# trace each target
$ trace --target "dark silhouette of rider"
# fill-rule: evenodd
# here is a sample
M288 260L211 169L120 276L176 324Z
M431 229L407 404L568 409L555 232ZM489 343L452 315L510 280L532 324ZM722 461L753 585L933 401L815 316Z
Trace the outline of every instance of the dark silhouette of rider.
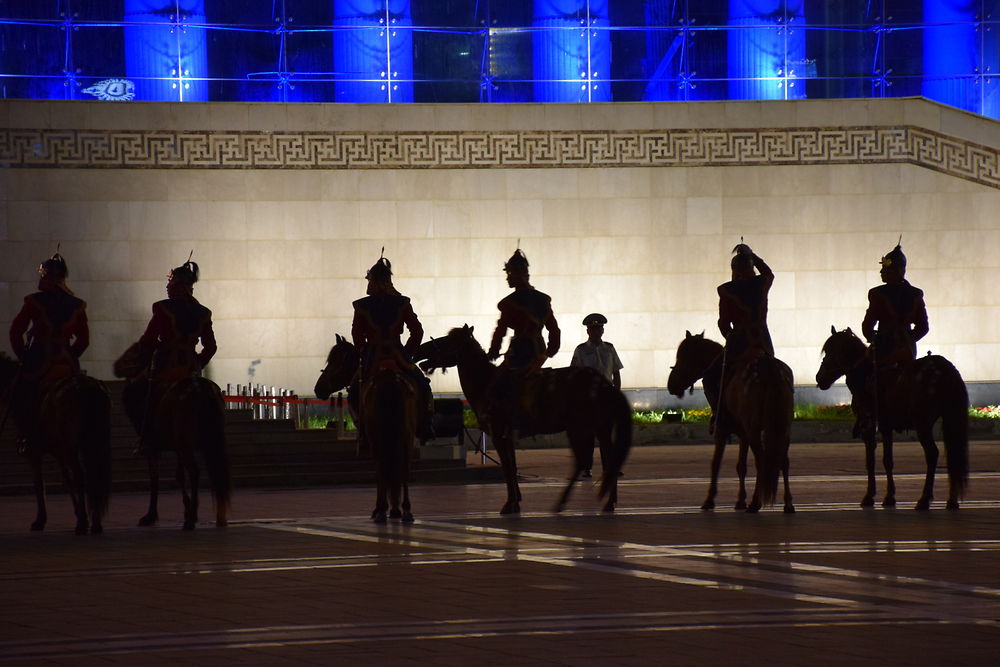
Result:
M433 398L429 381L412 361L412 357L422 342L423 328L412 307L410 299L397 291L393 284L391 264L388 259L381 257L366 273L368 296L353 302L354 314L352 325L352 338L360 356L360 380L362 384L382 367L394 367L411 378L421 398L421 413L417 436L424 441L433 438L431 423L433 412ZM349 399L354 403L356 415L358 402L357 395L349 390ZM405 328L410 333L405 345L400 340Z
M725 362L727 366L751 360L762 354L774 356L774 349L767 323L768 294L774 280L774 275L769 266L744 243L740 243L732 250L735 254L731 261L732 279L718 287L719 303L719 314L718 327L725 340Z
M190 260L173 269L168 276L167 299L155 302L152 307L152 317L139 341L140 357L148 361L149 375L129 384L122 395L127 414L140 435L144 434L143 426L147 418L151 415L168 388L176 382L199 374L217 352L217 344L212 324L212 312L194 297L193 289L200 276L199 266ZM143 438L140 448L141 453L153 453L151 439ZM196 350L200 342L201 350Z
M11 323L9 331L10 342L14 353L21 363L21 372L12 400L11 409L19 434L19 452L26 453L39 446L38 427L38 409L45 391L60 380L80 372L79 358L89 345L89 331L85 302L75 296L66 284L69 270L64 259L58 252L39 266L38 291L25 297L22 307Z
M504 265L508 285L515 290L497 304L500 314L487 357L493 362L500 357L500 347L509 328L513 334L506 352L490 391L492 401L504 406L508 417L507 428L525 427L526 412L524 402L524 380L539 370L544 362L558 352L560 345L560 331L551 307L551 297L531 286L528 260L523 252L518 248ZM542 334L543 329L549 330L547 346Z
M875 361L878 369L886 369L916 359L916 342L928 334L929 326L922 290L913 286L905 279L906 259L899 244L882 258L880 275L884 284L870 289L868 295L869 304L862 324L862 331L865 338L872 346Z
M551 307L551 297L531 286L528 260L523 252L518 248L504 266L508 285L515 290L497 304L500 314L488 354L490 360L494 361L500 357L500 347L508 329L512 330L513 334L501 367L522 372L526 375L537 371L547 359L552 357L558 352L560 345L560 331ZM542 335L543 328L548 330L548 345L546 345Z

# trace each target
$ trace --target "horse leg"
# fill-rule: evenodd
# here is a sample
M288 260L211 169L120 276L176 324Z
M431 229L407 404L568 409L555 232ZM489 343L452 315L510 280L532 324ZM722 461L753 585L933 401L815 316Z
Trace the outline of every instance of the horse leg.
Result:
M863 436L865 447L865 461L867 477L867 485L866 492L860 504L861 507L873 507L876 490L875 463L875 454L877 445L874 434L866 434Z
M747 495L745 482L747 470L748 446L742 438L739 444L739 452L737 464L737 471L739 483L738 498L736 503L734 509L739 510L745 510L747 507L746 499Z
M188 454L183 456L178 453L176 476L177 484L181 488L184 510L184 517L183 530L193 530L197 522L197 485L198 471L196 463L193 459L194 455L192 451Z
M89 524L86 505L86 495L84 485L84 473L78 457L74 453L67 461L60 458L59 462L65 488L70 496L76 518L75 535L85 535L89 533Z
M147 512L144 516L139 519L138 526L143 527L151 526L156 524L158 520L158 500L159 478L159 458L157 453L152 453L147 456L147 461L150 491L149 502Z
M714 500L717 492L718 476L721 463L726 445L726 434L722 433L717 422L715 430L715 447L711 464L711 479L707 497L701 507L702 510L711 510L715 508L715 504Z
M387 512L388 508L386 483L384 474L380 463L376 463L376 504L371 516L374 523L379 524L383 524L387 522Z
M607 483L607 489L608 497L602 509L603 512L613 512L616 508L618 497L618 478L620 471L615 472L611 470L611 461L613 457L612 449L613 445L610 433L605 433L599 437L599 442L602 467L602 484Z
M557 513L561 512L565 507L571 494L572 488L581 475L585 467L585 461L586 453L583 448L588 445L592 451L593 445L592 439L587 444L583 443L581 438L572 436L570 438L570 445L573 456L573 465L568 482L556 504L552 511Z
M494 438L495 448L499 455L506 482L507 494L507 499L500 512L501 515L520 513L520 501L521 497L517 477L517 470L514 443L510 435L506 435Z
M42 458L40 454L32 453L30 457L32 470L33 484L36 500L36 517L29 528L33 531L40 531L44 530L47 520L47 514L45 494L45 488L42 470Z
M882 503L883 507L895 507L896 503L895 494L896 488L893 476L893 469L894 465L893 454L893 438L891 430L882 434L883 444L883 465L886 476L886 495Z
M402 515L401 519L403 523L411 523L415 520L411 510L411 505L408 488L408 482L404 480L402 484Z
M760 498L760 491L762 483L763 460L764 456L763 448L758 435L748 442L749 449L754 455L756 475L756 479L753 494L750 503L746 509L746 513L756 513L761 509L762 505Z
M795 513L795 509L792 500L789 483L789 459L786 452L783 462L782 470L784 485L784 506L783 511L786 513Z
M925 511L930 509L930 505L933 498L933 489L937 463L939 455L939 450L933 438L931 427L924 426L919 428L917 432L919 440L924 452L926 465L926 476L921 496L914 508L919 511ZM949 507L951 502L949 497Z
M389 487L388 492L388 498L390 506L389 518L398 520L402 517L402 513L400 509L401 495L401 484L397 482L393 482Z

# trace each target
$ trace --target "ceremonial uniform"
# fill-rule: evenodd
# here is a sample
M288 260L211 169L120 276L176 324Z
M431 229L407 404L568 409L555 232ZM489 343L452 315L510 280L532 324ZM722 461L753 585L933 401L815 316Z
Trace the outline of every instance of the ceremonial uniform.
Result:
M911 361L916 358L916 342L925 336L930 329L922 291L904 279L906 260L898 244L890 253L883 257L881 275L886 284L872 288L867 295L869 303L862 325L863 336L873 345L876 363L882 368L901 362Z
M492 337L489 353L490 358L498 358L501 345L508 330L514 332L501 366L526 374L538 370L548 357L554 356L560 348L560 330L551 307L551 298L528 284L528 261L519 249L504 266L510 276L523 275L523 283L512 284L516 290L500 301L497 306L501 314ZM549 338L547 346L542 334L543 328L548 330Z
M725 339L727 365L739 361L748 361L763 352L773 357L774 349L767 323L768 303L768 294L774 280L774 274L764 261L752 253L748 246L741 244L735 250L739 253L733 259L734 276L732 280L719 286L717 290L719 297L719 314L718 327ZM753 275L753 269L758 269L759 275ZM742 263L741 273L737 276L737 271Z

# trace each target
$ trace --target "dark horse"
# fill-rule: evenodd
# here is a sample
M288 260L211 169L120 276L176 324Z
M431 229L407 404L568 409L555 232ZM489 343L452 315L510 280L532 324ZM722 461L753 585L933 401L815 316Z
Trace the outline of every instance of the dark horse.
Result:
M395 368L382 368L375 371L359 388L360 402L359 435L363 441L370 444L376 466L377 500L371 517L375 523L386 523L387 518L399 519L407 523L414 521L408 490L409 460L417 425L419 400L417 388L406 374ZM316 383L314 390L317 398L326 399L334 392L350 385L359 367L359 355L355 346L338 334L327 358L327 364Z
M567 501L573 486L585 467L584 461L593 449L595 435L600 444L603 473L600 496L607 498L603 511L613 511L617 502L617 480L630 448L632 433L631 408L625 396L600 374L589 368L568 367L542 370L525 380L526 403L523 417L528 423L517 424L520 435L566 432L574 454L575 462L571 477L555 508L560 511ZM426 371L457 366L463 391L479 421L491 434L501 461L507 485L507 499L500 514L518 513L521 496L517 480L514 429L510 423L512 410L491 398L492 385L498 371L473 335L473 327L466 326L453 329L445 337L431 340L419 348L415 358L427 360L420 365Z
M147 460L150 483L150 497L148 511L138 522L139 527L154 525L158 519L159 453L171 449L177 454L176 481L182 493L184 508L184 530L194 530L198 519L200 470L197 457L198 452L202 454L208 474L216 509L216 526L226 526L231 492L231 476L224 424L224 403L220 388L208 378L191 376L159 389L153 387L143 394L145 405L132 406L131 411L141 416L137 425ZM115 376L143 383L146 366L140 358L138 343L134 344L114 364Z
M722 387L723 346L699 334L688 333L678 347L676 360L668 379L668 392L682 398L686 389L702 378L706 396L713 411L715 451L712 458L710 487L702 509L714 509L720 465L728 437L735 434L741 443L737 469L740 485L736 508L756 513L764 504L771 504L776 497L779 470L784 479L784 512L794 513L788 478L788 452L790 441L790 427L793 415L793 380L790 368L778 359L765 354L749 362L726 369L726 382ZM748 449L754 454L757 479L750 505L746 505L745 481Z
M38 427L36 434L40 441L32 444L27 453L32 467L37 506L37 516L30 529L36 531L44 530L47 520L44 481L42 471L43 456L47 452L54 457L60 469L64 485L70 496L76 517L75 532L80 535L89 533L98 534L102 532L102 520L108 508L111 485L110 421L110 402L107 390L101 382L82 374L76 374L53 383L43 391L37 411ZM10 392L18 390L16 381L20 364L0 352L0 382L8 401L12 400Z
M927 469L922 494L914 509L927 511L930 507L939 452L933 436L933 425L941 419L949 479L948 509L957 509L968 482L968 394L963 380L956 368L944 357L933 355L923 357L903 366L895 378L877 377L865 343L849 328L839 332L831 325L831 334L822 347L824 357L815 379L820 389L827 389L843 375L852 396L852 409L856 417L855 434L865 442L868 485L861 506L873 506L876 491L875 472L876 429L881 433L887 489L882 505L890 507L896 504L893 474L893 430L914 429L923 448Z

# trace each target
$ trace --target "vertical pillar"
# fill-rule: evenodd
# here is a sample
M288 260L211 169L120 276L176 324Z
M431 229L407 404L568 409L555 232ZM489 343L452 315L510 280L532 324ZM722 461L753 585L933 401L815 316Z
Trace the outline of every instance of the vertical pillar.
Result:
M729 0L729 27L727 39L728 53L729 99L797 99L805 97L804 84L794 80L805 73L805 38L803 0Z
M1000 95L995 89L999 85L995 79L988 83L983 74L997 74L997 54L995 37L984 32L977 12L982 10L981 3L968 0L925 0L923 18L925 26L923 32L923 78L920 91L927 98L962 109L996 117ZM983 48L991 42L993 49Z
M334 0L334 67L336 74L336 101L341 102L413 102L413 81L412 17L409 0Z
M534 0L533 71L535 102L596 102L611 101L610 76L611 54L610 24L607 0Z
M125 53L127 77L135 83L135 99L165 101L206 101L208 97L208 66L206 29L191 24L206 24L204 0L125 0Z

